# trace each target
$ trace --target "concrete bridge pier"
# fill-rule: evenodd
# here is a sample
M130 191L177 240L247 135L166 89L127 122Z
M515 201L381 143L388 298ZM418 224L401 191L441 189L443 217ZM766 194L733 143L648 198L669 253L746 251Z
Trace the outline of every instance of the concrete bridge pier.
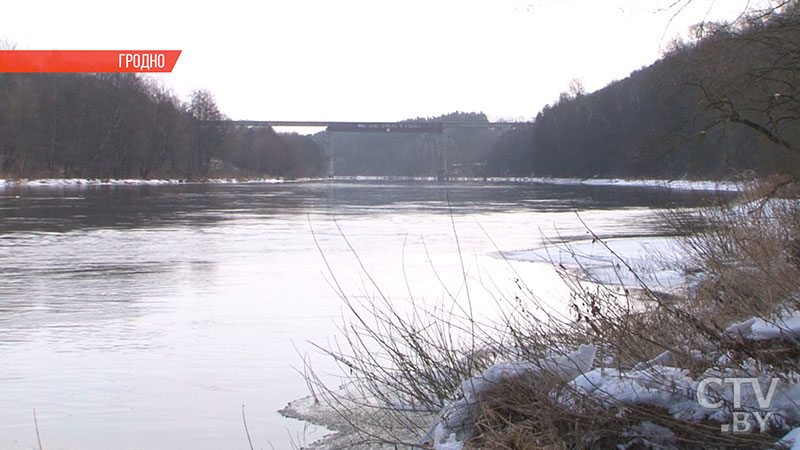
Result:
M327 174L328 178L334 178L335 174L334 167L334 158L332 142L332 133L326 129L325 136L325 152L328 157L328 167Z
M446 128L443 128L441 133L438 135L436 140L438 149L439 161L439 168L437 176L438 180L446 180L449 176L449 162L448 158L451 148L451 139L450 130Z

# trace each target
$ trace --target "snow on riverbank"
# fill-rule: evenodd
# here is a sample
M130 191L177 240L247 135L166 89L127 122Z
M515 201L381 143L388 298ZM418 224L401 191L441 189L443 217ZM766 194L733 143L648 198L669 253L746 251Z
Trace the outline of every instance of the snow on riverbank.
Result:
M522 178L488 178L489 181L498 180L506 180L522 182L563 185L619 186L630 187L645 187L664 188L680 190L735 191L740 190L740 184L734 182L722 181L698 180L674 180L652 179L617 179L595 178L586 179L570 178L530 177Z
M664 188L678 190L718 191L739 191L740 185L733 182L713 181L671 180L645 179L610 179L594 178L590 179L568 178L524 177L520 178L504 177L449 177L447 181L478 182L507 182L540 184L637 187ZM275 178L241 178L218 178L195 181L188 181L180 179L101 179L63 178L43 178L41 179L0 179L0 188L7 186L80 186L103 185L160 185L202 183L273 183L307 181L320 181L331 180L328 178L309 178L288 180ZM388 176L335 176L333 181L438 181L438 177Z
M448 177L447 181L482 182L503 182L532 183L558 185L618 186L623 187L646 187L682 190L713 191L738 191L741 187L739 183L726 181L694 180L631 179L620 179L592 178L588 179L574 178L528 177ZM333 180L340 181L437 181L438 177L390 176L336 176Z
M463 383L456 400L443 408L427 435L422 438L422 444L432 444L436 450L462 450L469 439L477 433L475 425L480 413L477 399L484 394L491 395L492 388L513 377L537 378L544 370L568 382L567 396L552 394L566 408L585 404L587 398L613 409L633 405L644 405L662 408L675 419L690 424L717 423L721 432L783 432L784 437L774 444L800 450L800 386L797 373L777 374L767 373L757 364L739 369L725 368L727 355L722 355L702 373L692 376L689 370L668 365L665 355L641 363L632 369L624 371L614 367L600 367L590 370L596 363L594 345L582 345L576 352L549 361L500 363ZM793 312L770 323L756 317L728 327L725 332L745 342L777 338L794 340L800 337L800 312ZM674 431L641 418L629 431L636 437L618 448L677 448L680 443Z
M26 179L12 180L0 179L0 188L11 186L42 186L46 187L91 186L143 185L171 185L208 183L221 184L260 183L267 184L287 182L287 180L271 178L239 179L234 178L228 179L218 178L199 181L189 181L178 179L106 179L60 178L45 178L43 179ZM305 180L291 180L294 181L310 181L310 179Z
M719 424L720 433L734 424L744 425L734 415L747 412L748 429L757 432L763 427L778 433L776 448L791 448L800 450L800 387L795 373L779 379L762 372L755 366L739 370L716 368L726 363L718 360L708 370L694 376L686 369L669 365L664 355L625 371L614 367L597 367L595 345L583 345L574 352L534 363L527 361L500 362L479 374L462 382L452 401L436 414L408 411L389 413L386 406L365 402L356 389L348 395L345 388L336 393L338 403L333 407L309 397L292 402L282 411L284 415L322 425L336 432L310 446L317 449L354 448L378 448L364 443L364 438L384 436L398 442L418 442L418 446L397 446L393 448L433 448L437 450L463 450L468 441L477 434L476 423L480 418L480 396L492 395L492 389L517 377L536 379L544 374L554 375L567 382L567 395L556 396L565 407L575 404L584 404L587 398L613 409L626 410L622 405L653 406L664 410L675 419L687 423ZM778 336L800 338L800 314L795 313L773 323L756 323L750 320L730 326L725 332L750 340ZM644 419L631 425L629 442L619 448L679 448L680 442L673 430ZM411 423L417 428L421 424L429 424L428 431L420 436L413 435ZM723 379L746 379L744 386L737 387L735 383L723 383ZM352 424L358 424L363 434L356 433ZM339 414L346 410L346 419Z

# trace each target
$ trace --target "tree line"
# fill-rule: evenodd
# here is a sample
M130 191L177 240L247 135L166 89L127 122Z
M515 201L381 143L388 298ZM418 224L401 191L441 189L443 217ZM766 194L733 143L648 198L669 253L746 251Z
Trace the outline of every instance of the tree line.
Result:
M767 10L751 11L733 23L705 23L692 28L692 39L673 42L668 52L656 63L587 96L577 83L540 112L531 127L518 129L504 135L495 143L491 158L487 159L487 173L518 176L529 175L590 177L594 176L723 177L746 171L767 174L781 172L800 174L800 31L798 1L781 1Z
M327 159L323 150L307 136L278 134L270 128L244 128L214 122L225 118L218 108L212 94L206 90L195 91L188 102L183 102L167 89L150 78L133 74L18 74L2 73L0 77L0 176L16 178L54 177L103 179L108 178L162 178L203 179L209 177L248 177L263 176L296 177L323 175L327 167Z

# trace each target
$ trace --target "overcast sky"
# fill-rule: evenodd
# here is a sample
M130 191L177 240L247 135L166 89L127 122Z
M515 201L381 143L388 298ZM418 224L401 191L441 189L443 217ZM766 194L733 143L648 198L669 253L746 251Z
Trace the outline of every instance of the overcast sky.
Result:
M532 119L545 104L553 102L573 78L581 79L589 92L656 60L673 37L686 34L687 26L700 21L734 17L743 10L748 0L695 0L669 24L678 7L663 11L677 0L427 0L379 1L346 0L171 2L166 0L129 2L99 1L27 1L5 2L0 13L0 36L24 49L183 49L174 71L161 77L184 100L194 88L207 88L214 93L221 111L235 119L270 120L361 120L388 121L460 111L483 111L493 119Z

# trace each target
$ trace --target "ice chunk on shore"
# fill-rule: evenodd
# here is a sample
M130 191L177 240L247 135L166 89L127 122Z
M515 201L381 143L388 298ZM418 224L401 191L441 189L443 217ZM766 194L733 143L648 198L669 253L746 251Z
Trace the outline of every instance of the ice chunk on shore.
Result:
M748 340L759 340L774 339L784 337L790 337L794 338L800 336L800 313L796 313L787 317L779 317L771 321L760 318L753 317L742 322L731 325L725 331L730 334L741 337Z

